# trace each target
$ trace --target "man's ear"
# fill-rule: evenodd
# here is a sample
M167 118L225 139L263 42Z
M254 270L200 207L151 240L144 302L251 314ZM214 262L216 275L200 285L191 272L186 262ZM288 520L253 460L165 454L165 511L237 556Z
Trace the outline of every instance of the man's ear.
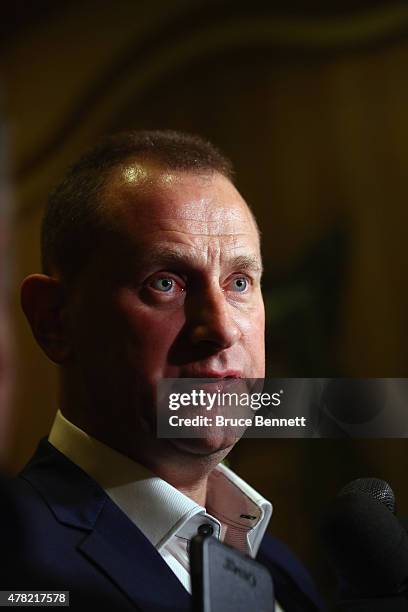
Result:
M66 295L60 280L42 274L33 274L24 279L21 289L21 302L22 308L31 327L34 337L47 356L55 363L61 363L68 357L69 345L63 316L66 303Z

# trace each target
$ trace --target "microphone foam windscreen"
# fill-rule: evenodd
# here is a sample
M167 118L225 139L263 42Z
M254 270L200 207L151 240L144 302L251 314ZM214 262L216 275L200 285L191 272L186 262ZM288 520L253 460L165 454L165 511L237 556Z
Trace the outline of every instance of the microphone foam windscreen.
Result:
M364 595L377 595L397 593L408 576L408 535L397 519L386 506L365 493L359 492L345 493L338 497L329 510L322 525L322 533L329 555L340 575L354 590Z

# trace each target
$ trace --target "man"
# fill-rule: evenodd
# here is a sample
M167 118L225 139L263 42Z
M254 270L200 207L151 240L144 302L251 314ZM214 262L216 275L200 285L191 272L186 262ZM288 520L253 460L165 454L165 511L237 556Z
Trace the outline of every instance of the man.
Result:
M42 232L43 273L26 277L22 287L22 305L38 344L60 370L59 411L50 434L14 485L24 521L29 562L37 579L71 591L71 606L93 593L111 609L188 610L190 605L188 542L202 524L210 525L215 536L266 563L273 573L277 599L284 610L317 610L319 603L306 572L282 545L264 534L271 514L271 504L221 463L237 440L229 428L194 439L161 439L156 436L156 387L163 378L262 378L264 374L264 310L260 285L262 265L257 227L251 211L234 186L229 162L213 147L199 138L172 132L130 132L106 138L77 163L51 197L44 218Z

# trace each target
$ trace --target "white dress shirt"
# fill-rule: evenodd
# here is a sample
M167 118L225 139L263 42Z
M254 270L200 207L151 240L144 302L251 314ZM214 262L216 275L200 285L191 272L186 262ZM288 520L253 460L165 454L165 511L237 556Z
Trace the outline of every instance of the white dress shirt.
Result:
M115 503L143 533L157 550L187 590L191 594L188 547L189 540L197 533L198 527L204 523L212 525L215 536L226 543L255 558L272 513L272 505L226 466L219 464L209 476L207 493L206 508L199 505L174 487L131 459L95 439L69 421L58 410L48 441L97 482Z

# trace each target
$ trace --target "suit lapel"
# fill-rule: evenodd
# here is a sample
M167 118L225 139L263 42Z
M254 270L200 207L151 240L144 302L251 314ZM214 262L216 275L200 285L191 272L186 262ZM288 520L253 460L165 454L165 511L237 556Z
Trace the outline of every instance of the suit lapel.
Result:
M107 500L98 518L94 530L87 535L79 546L80 551L95 564L102 569L129 598L146 612L155 612L167 609L190 610L190 597L179 581L157 551L143 535L111 500Z
M60 523L86 531L86 535L78 546L78 552L103 571L116 586L137 606L148 612L155 612L176 609L182 611L190 611L190 596L158 552L142 533L91 478L44 439L31 461L22 473L22 477L30 481L41 494Z

